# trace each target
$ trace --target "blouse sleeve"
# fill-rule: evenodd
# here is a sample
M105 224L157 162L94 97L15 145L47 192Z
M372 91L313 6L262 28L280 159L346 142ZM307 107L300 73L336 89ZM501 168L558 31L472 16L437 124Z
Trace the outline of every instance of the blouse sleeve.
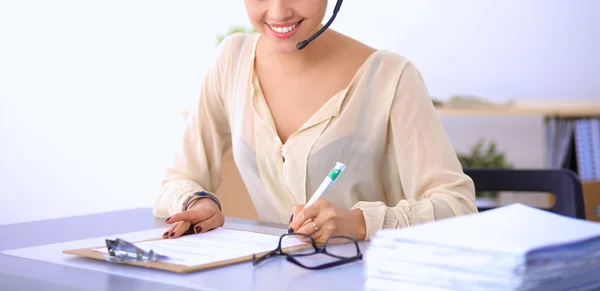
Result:
M190 109L179 146L173 157L172 164L166 170L165 176L162 182L162 189L154 206L153 214L158 217L168 217L182 210L183 204L190 194L201 191L206 191L214 194L220 184L222 155L231 146L229 126L224 98L224 81L227 74L231 38L227 38L220 45L217 56L216 61L206 74L202 83L199 96Z
M442 126L441 121L433 105L419 71L409 61L404 68L396 90L390 113L390 127L399 175L405 197L395 205L386 205L382 202L359 202L353 208L362 209L366 224L366 239L370 238L375 232L383 228L400 228L418 224L476 212L474 182L465 174L454 150ZM398 201L399 193L385 193L387 201Z

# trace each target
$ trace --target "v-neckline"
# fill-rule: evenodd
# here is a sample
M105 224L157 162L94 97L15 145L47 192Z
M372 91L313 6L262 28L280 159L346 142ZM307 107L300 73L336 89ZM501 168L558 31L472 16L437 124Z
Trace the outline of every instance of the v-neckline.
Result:
M256 50L260 34L256 35L251 52L250 69L250 78L249 78L251 89L251 102L255 112L277 138L278 142L283 145L287 142L296 135L305 130L339 115L341 110L342 104L346 97L348 92L359 77L363 75L365 69L381 50L376 50L368 56L357 70L348 84L344 88L333 95L315 112L304 122L302 126L288 136L284 144L277 130L271 110L268 106L263 92L260 83L255 67L256 55Z

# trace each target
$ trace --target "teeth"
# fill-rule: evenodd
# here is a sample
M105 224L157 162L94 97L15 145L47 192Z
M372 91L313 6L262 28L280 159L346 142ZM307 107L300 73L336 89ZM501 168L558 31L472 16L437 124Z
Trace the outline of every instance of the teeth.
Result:
M271 26L272 30L278 33L287 33L295 29L296 25L292 25L294 26L284 27L275 27Z

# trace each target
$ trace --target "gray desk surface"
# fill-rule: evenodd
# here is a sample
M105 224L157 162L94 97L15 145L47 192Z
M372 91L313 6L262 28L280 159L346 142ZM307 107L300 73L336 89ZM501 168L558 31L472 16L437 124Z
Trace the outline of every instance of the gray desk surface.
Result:
M246 263L190 274L166 274L175 278L193 282L189 289L162 283L74 267L55 264L0 254L0 290L308 290L312 291L323 290L364 290L364 261L327 270L311 271L300 268L280 258L256 267ZM145 230L166 227L162 219L157 219L152 216L151 209L135 209L129 210L0 226L0 251L19 248L29 247ZM281 233L285 226L228 218L225 224L242 226L247 229L260 231L269 230ZM114 266L128 268L127 272L138 272L138 274L152 276L152 272L165 272L127 266ZM360 245L363 254L368 243L362 241Z

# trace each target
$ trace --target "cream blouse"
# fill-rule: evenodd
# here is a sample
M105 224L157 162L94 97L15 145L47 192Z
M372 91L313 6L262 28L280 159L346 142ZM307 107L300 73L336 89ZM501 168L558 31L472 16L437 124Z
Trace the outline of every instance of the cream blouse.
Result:
M236 164L261 221L288 223L294 205L305 203L338 161L348 166L334 184L321 198L346 209L362 209L366 224L366 240L381 228L398 228L460 215L476 212L474 184L472 180L465 174L447 137L419 72L411 62L396 53L376 50L362 65L347 88L335 95L283 144L278 136L274 122L262 93L254 69L255 46L260 35L239 33L228 37L221 43L216 62L206 75L197 103L190 111L181 144L174 157L172 166L167 169L162 190L155 205L154 214L159 217L166 217L180 211L189 194L202 190L215 193L220 184L221 160L224 153L231 147Z

